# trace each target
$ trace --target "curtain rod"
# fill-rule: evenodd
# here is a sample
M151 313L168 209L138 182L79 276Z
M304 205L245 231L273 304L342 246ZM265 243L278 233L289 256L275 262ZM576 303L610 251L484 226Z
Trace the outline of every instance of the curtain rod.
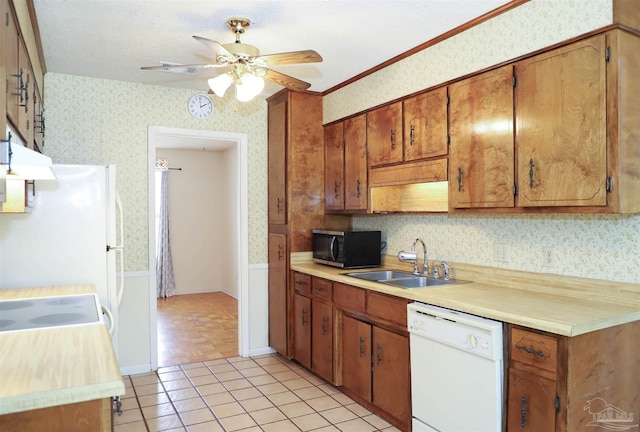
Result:
M182 170L182 168L170 168L172 167L168 168L168 170Z

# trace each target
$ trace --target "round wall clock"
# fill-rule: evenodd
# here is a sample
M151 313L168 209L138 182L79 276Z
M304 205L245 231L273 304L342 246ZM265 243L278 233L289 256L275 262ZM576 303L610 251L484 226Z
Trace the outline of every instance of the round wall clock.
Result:
M199 119L205 119L211 116L213 112L213 106L212 102L207 95L201 94L195 94L189 99L188 106L188 111L194 118Z

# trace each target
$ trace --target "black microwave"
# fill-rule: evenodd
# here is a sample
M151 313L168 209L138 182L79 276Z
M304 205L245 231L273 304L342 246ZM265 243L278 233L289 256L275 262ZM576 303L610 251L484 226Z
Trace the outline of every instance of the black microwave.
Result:
M375 267L380 266L381 260L381 231L345 231L313 230L313 261L324 264L344 268L354 268Z

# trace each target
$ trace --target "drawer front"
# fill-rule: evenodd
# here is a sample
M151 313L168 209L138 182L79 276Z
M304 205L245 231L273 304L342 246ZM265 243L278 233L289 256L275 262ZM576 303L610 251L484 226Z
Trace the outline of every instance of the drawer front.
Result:
M557 338L532 332L517 328L512 328L511 333L510 357L512 361L516 361L555 373L557 370Z
M404 327L407 325L407 305L410 300L369 291L367 292L366 307L366 312L372 315L398 324Z
M313 298L318 298L323 299L329 302L332 300L333 282L328 280L315 277L313 277L312 282L312 294Z
M294 275L294 287L296 292L307 297L311 296L311 276L306 274L296 272Z
M361 312L365 312L365 290L360 288L355 287L339 283L334 283L334 287L333 300L335 305L343 309Z

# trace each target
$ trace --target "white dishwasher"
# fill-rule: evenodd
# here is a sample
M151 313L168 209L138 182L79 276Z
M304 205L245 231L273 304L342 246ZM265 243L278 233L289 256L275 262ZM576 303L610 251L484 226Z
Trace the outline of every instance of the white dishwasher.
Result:
M415 302L408 305L408 329L410 333L411 387L412 401L412 432L500 432L502 428L503 382L503 360L502 323L468 314L439 307Z

